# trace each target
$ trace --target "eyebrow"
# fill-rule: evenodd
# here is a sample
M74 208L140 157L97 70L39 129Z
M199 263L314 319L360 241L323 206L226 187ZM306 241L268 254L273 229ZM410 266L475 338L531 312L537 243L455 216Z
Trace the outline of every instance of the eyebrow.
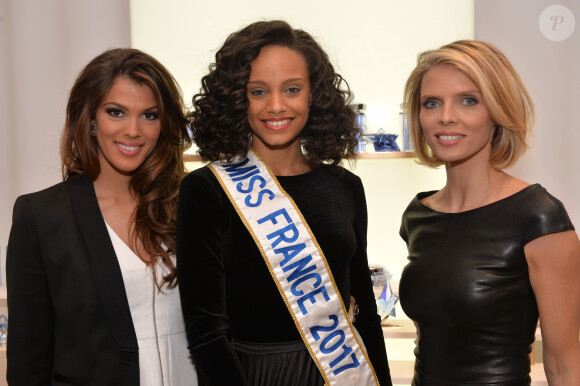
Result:
M111 102L104 102L102 105L102 106L113 105L120 108L124 109L128 109L127 107L119 103L114 101L109 101ZM143 111L147 111L156 109L160 109L158 105L154 105L141 110Z
M286 80L282 82L283 84L296 82L299 81L307 81L302 77L294 77L296 78L291 78ZM248 83L249 84L266 85L267 83L266 81L258 80L249 80Z
M481 96L483 94L477 89L472 89L474 90L469 90L463 91L454 95L458 96L463 96L477 94ZM420 99L429 98L439 98L441 97L437 95L425 94L421 94L420 97Z

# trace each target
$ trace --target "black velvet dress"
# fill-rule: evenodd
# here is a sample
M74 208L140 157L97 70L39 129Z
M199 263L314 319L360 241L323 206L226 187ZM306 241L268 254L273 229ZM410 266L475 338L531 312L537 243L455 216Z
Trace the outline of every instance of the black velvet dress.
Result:
M415 322L418 336L415 352L416 359L413 385L512 385L530 385L530 353L538 320L538 309L530 282L524 247L527 243L540 236L574 229L562 204L542 187L536 183L511 196L480 208L458 213L441 213L424 206L420 200L436 192L419 193L404 212L400 233L409 248L409 262L404 269L400 281L400 300L405 313Z
M207 166L194 171L182 181L178 209L177 256L178 276L190 351L195 361L203 385L314 385L322 383L322 377L301 340L299 333L256 245L216 178ZM326 167L322 166L304 175L278 177L281 186L293 199L303 214L324 253L343 301L348 306L352 294L360 308L355 324L368 351L371 362L382 385L391 385L380 319L377 313L368 267L366 252L367 212L363 187L360 179L346 170L342 176Z

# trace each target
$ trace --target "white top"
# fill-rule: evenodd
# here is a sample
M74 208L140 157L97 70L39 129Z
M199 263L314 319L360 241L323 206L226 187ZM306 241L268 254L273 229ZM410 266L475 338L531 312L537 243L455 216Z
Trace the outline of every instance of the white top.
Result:
M164 287L160 293L154 282L152 269L147 266L121 239L107 223L107 228L120 265L131 314L138 342L139 352L140 386L197 386L197 375L189 353L187 349L187 342L178 286L170 290ZM158 281L162 278L164 272L168 272L167 268L160 263L156 265Z

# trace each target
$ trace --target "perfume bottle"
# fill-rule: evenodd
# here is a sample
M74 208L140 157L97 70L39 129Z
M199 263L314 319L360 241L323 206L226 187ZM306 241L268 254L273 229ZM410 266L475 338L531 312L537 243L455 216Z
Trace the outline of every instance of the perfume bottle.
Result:
M358 143L357 152L365 152L366 148L366 140L364 139L364 135L366 132L366 118L365 111L366 107L364 104L356 103L350 106L354 111L356 115L355 118L355 126L360 130L358 136Z
M400 143L400 146L403 151L412 151L412 148L409 133L408 119L407 114L405 114L403 110L403 106L401 103L400 107L399 118L399 124L400 134L401 134L399 138L402 143Z
M4 348L7 346L7 342L8 322L8 318L4 315L0 315L0 348Z

